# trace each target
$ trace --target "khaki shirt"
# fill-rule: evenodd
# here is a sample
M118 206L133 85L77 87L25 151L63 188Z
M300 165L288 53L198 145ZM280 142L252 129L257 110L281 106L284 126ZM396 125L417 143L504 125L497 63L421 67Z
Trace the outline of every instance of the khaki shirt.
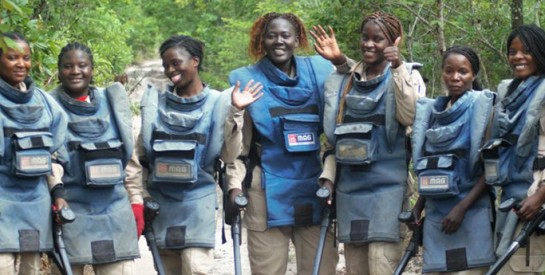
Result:
M539 127L540 127L539 131L538 150L538 157L545 157L545 110L542 108L539 123ZM545 180L545 171L543 170L533 171L533 175L534 181L527 192L528 196L532 195L544 184Z

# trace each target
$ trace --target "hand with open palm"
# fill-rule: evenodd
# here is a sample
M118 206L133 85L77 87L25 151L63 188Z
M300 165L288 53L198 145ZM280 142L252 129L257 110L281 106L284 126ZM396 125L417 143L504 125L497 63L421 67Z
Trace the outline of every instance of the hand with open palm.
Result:
M314 38L315 42L314 47L317 53L326 59L330 61L335 65L340 65L346 63L346 57L342 53L337 43L334 31L329 25L329 34L325 31L321 25L317 26L312 26L313 30L310 31L311 36Z
M259 82L254 83L254 81L250 80L242 91L240 91L240 83L238 80L234 87L231 96L232 105L238 109L238 110L242 110L263 96L263 94L261 91L263 87L261 83Z

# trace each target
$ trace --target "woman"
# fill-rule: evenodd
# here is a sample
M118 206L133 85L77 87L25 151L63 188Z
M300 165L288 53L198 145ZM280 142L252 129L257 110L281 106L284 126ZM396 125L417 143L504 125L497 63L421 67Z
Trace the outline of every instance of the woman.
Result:
M241 192L243 180L249 200L244 219L248 232L248 249L252 274L286 274L289 240L295 245L298 274L311 274L319 238L321 205L316 195L318 177L321 171L319 154L323 98L323 82L333 68L330 63L319 57L301 57L294 54L297 48L307 48L309 44L303 23L298 17L290 13L281 14L272 12L262 16L255 21L251 29L249 50L250 56L258 61L253 65L233 70L228 78L231 84L240 83L248 85L254 80L262 83L262 94L250 91L232 93L232 108L226 124L226 147L228 152L235 154L242 149L241 156L247 156L249 165L245 166L240 158L228 166L227 172L230 177L230 194L232 199ZM333 237L328 236L319 274L335 274L338 257L333 245Z
M412 137L414 168L418 177L419 199L417 206L425 204L426 219L423 226L423 273L476 274L484 274L495 258L493 252L492 218L491 213L492 204L484 178L479 150L481 148L487 125L491 117L495 95L487 90L482 91L477 81L477 76L480 66L478 56L471 48L455 46L446 50L443 56L442 69L442 79L448 91L448 96L440 96L433 100L425 98L418 102ZM415 213L418 217L422 209L415 206Z
M320 183L331 191L335 183L338 232L338 240L344 243L347 274L392 274L401 256L404 233L401 229L397 217L406 202L405 197L407 189L407 167L406 128L412 124L415 113L416 101L425 90L421 77L416 69L420 64L402 62L398 47L402 37L402 25L396 17L382 12L377 12L364 18L360 27L362 60L355 65L343 55L338 48L333 31L329 35L320 27L315 27L311 33L317 42L315 48L321 55L330 60L339 69L327 79L325 97L324 129L327 139L324 167L324 171L320 177Z
M76 220L72 223L62 226L65 245L74 274L83 274L85 264L91 264L97 274L133 274L132 270L135 258L139 257L138 238L143 228L142 187L140 183L124 184L125 168L133 152L132 125L132 113L124 88L118 83L104 89L92 86L94 63L92 52L87 46L74 42L63 47L58 57L58 72L61 85L50 93L58 101L68 117L67 141L60 154L65 173L62 179L65 191L64 197L76 215Z
M514 79L502 81L498 87L498 103L494 112L494 117L490 128L491 138L483 150L485 165L486 182L491 185L501 187L501 201L511 198L522 201L520 209L514 212L505 213L497 212L496 235L503 237L498 241L497 256L502 255L511 242L515 232L520 230L522 222L533 219L540 209L545 201L545 189L542 184L544 166L542 161L545 154L545 120L543 109L545 94L545 51L542 46L545 42L545 31L534 25L522 25L511 32L507 41L507 57L514 74ZM533 234L529 241L529 249L519 249L499 273L501 274L541 274L545 269L545 236Z
M40 274L41 262L40 252L53 250L51 207L51 199L48 188L48 183L53 195L63 189L59 176L62 168L52 161L58 148L63 144L67 125L61 109L49 95L38 88L29 76L31 65L31 53L29 43L22 35L15 33L2 33L0 39L10 39L17 44L17 48L0 49L0 132L0 157L0 207L1 211L0 228L0 274L15 274L16 266L16 257L20 256L19 274ZM61 197L56 196L55 204L58 209L65 207L66 203Z
M153 221L153 228L166 274L208 274L215 242L215 233L216 187L214 179L214 169L222 148L224 123L230 101L230 92L220 93L204 84L199 74L202 69L204 57L204 46L202 42L188 36L178 35L170 38L163 42L159 49L165 75L173 82L163 91L158 91L150 84L141 101L142 128L137 143L137 153L141 163L148 172L144 179L149 196L161 205L160 215ZM140 173L143 167L131 166L131 173Z

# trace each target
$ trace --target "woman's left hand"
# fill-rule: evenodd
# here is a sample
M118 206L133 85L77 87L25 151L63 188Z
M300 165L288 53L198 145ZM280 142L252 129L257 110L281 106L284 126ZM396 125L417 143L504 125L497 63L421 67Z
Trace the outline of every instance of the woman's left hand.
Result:
M402 63L401 56L400 58L399 50L398 46L401 41L401 37L397 37L395 41L394 42L393 46L387 47L384 49L383 53L385 58L391 63L391 68L395 68L399 67Z
M464 218L465 214L465 210L458 204L457 204L442 221L442 232L448 235L455 233L459 228Z
M536 192L536 194L530 196L523 200L520 209L515 213L523 220L530 220L534 219L537 214L541 208L541 207L543 203L539 197Z

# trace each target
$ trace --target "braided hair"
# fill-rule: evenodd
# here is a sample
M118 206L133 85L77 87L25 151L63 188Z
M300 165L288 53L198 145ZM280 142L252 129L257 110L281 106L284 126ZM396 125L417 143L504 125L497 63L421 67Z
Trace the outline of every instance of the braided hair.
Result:
M159 49L160 57L168 50L175 47L175 48L184 49L193 57L198 57L200 61L198 65L198 72L202 71L202 66L204 58L204 43L194 38L184 35L177 35L169 38L162 43Z
M64 57L68 52L73 50L76 51L78 50L86 53L89 57L89 59L91 64L91 68L94 68L94 62L93 55L89 47L78 42L74 42L66 45L62 48L58 56L58 65L57 63L59 70L61 67L61 62Z
M6 32L0 34L0 37L6 37L11 39L15 41L20 41L25 43L30 46L30 44L22 34L15 32ZM2 48L0 48L0 57L2 54Z
M364 18L360 25L359 32L362 33L365 25L370 22L371 22L379 26L382 31L391 44L393 44L397 38L403 36L403 29L401 23L398 18L392 15L380 11L371 14Z
M302 49L307 50L310 45L306 34L306 30L304 25L302 21L295 15L291 13L282 13L270 12L262 16L255 21L250 31L250 40L248 52L250 57L255 60L259 59L266 55L263 41L269 25L271 21L280 18L284 19L290 22L294 28L297 36L299 40L299 47Z
M448 57L452 54L458 54L464 56L469 62L471 66L474 76L478 76L477 75L480 69L480 61L478 55L472 48L465 46L454 45L456 46L449 47L444 53L442 57L442 68L444 68L445 62ZM476 77L472 84L472 90L483 90L479 82Z

